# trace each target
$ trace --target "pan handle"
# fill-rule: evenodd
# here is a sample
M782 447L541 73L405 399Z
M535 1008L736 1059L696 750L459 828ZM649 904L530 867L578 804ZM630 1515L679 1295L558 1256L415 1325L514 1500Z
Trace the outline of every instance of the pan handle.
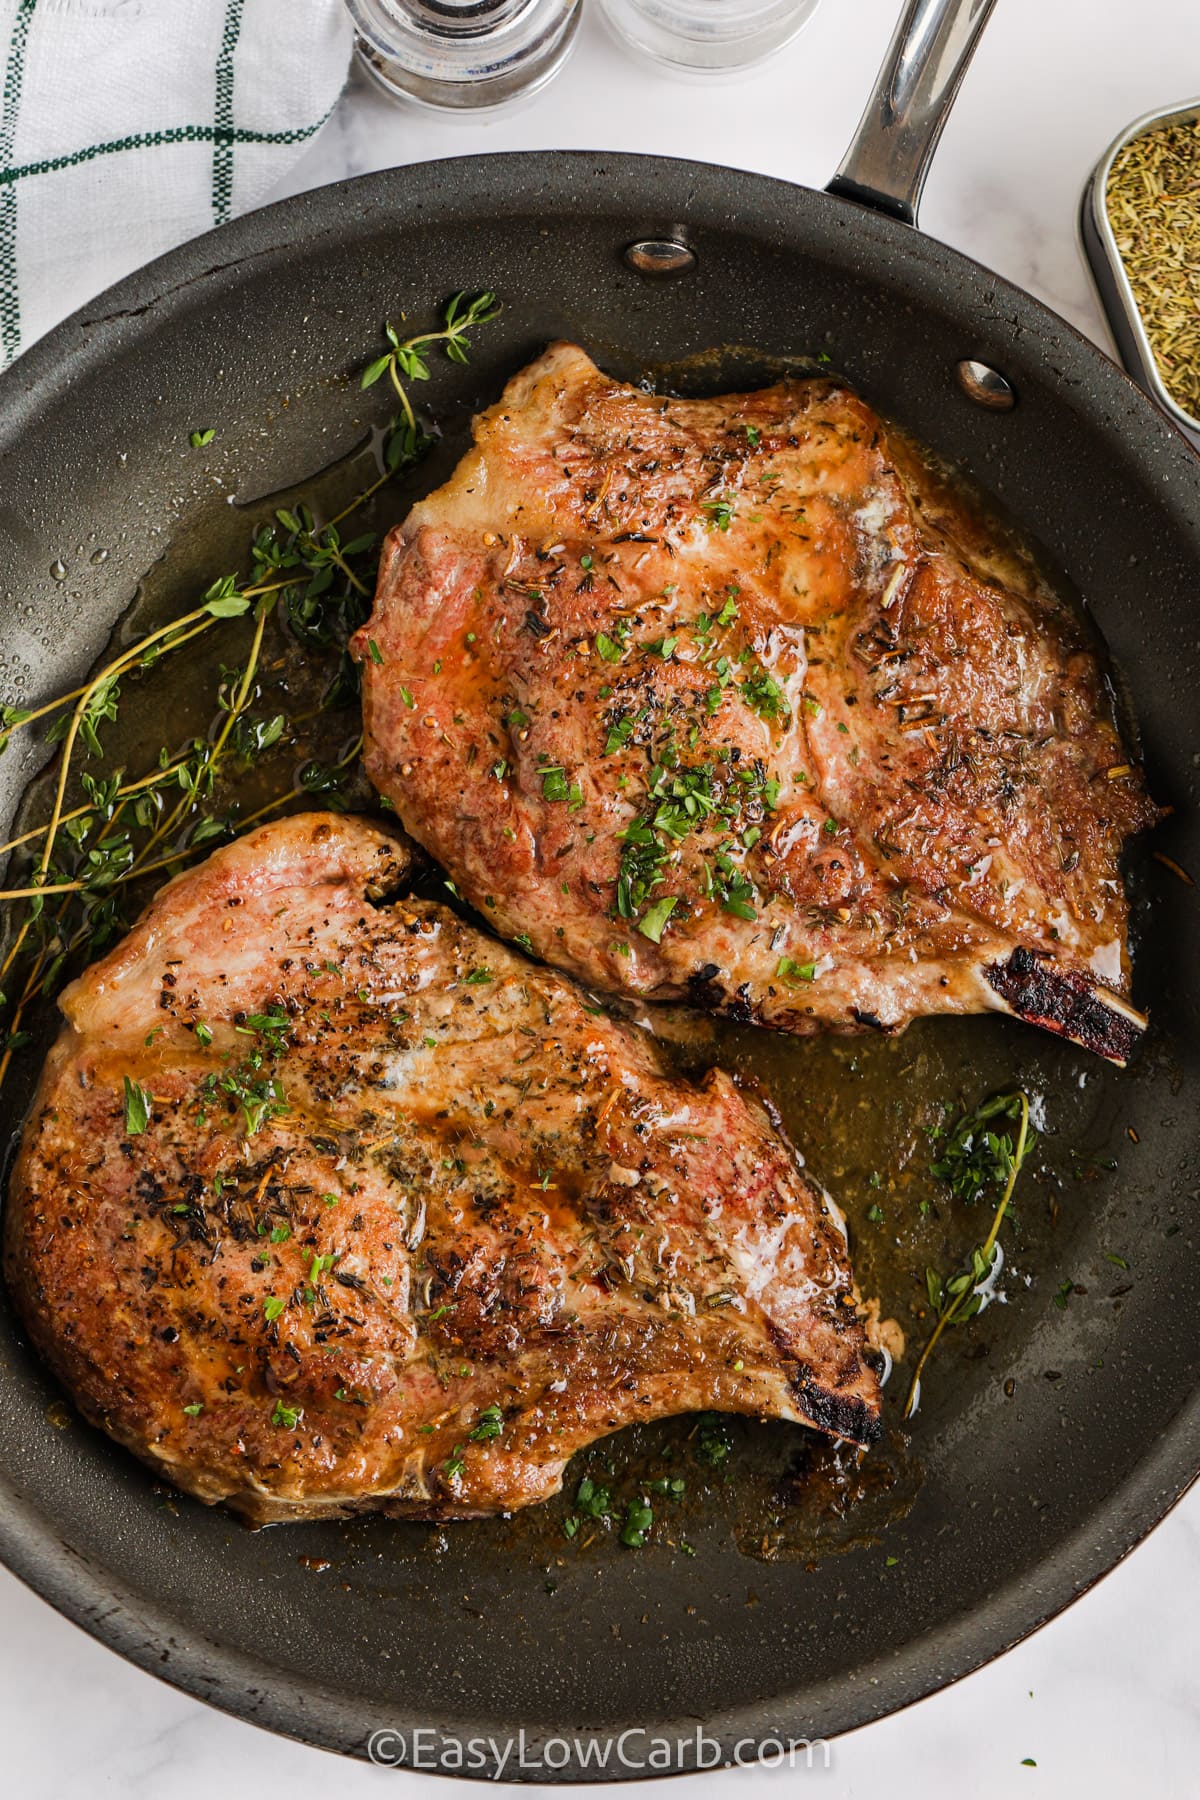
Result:
M920 199L933 155L965 72L996 0L908 0L851 145L826 191L871 207L915 226Z

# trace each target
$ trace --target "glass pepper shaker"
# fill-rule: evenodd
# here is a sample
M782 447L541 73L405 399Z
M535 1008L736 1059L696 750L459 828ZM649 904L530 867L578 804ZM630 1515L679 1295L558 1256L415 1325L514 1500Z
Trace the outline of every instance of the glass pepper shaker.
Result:
M557 73L571 50L579 21L582 0L345 0L356 28L358 60L373 80L390 97L451 110L473 110L497 106L537 90Z

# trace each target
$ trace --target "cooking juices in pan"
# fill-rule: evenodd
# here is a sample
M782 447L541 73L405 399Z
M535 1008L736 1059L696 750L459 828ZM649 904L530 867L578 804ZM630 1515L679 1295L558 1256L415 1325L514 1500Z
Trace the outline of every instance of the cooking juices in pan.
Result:
M1132 1086L1170 1078L1162 1052L1152 1040L1127 1072L1002 1017L918 1021L900 1037L818 1038L803 1042L674 1007L648 1013L680 1067L693 1072L717 1063L763 1086L812 1172L828 1186L846 1216L859 1291L893 1327L885 1336L900 1362L886 1389L887 1434L868 1459L790 1428L703 1416L632 1429L579 1454L557 1499L509 1519L478 1522L471 1529L512 1539L537 1557L596 1556L613 1537L644 1538L638 1506L649 1504L655 1535L688 1555L688 1531L715 1514L748 1556L800 1558L869 1541L910 1505L919 1485L921 1437L943 1428L982 1391L998 1388L1019 1409L1016 1367L1040 1310L1080 1303L1086 1284L1071 1255L1076 1227L1136 1148L1126 1135L1122 1105ZM252 756L227 762L210 810L245 819L295 783L306 786L292 810L322 802L369 811L377 802L351 761L362 720L352 690L327 705L331 662L306 648L276 612L264 632L254 716L285 722L277 737ZM901 1430L906 1382L932 1322L927 1270L954 1272L986 1233L995 1196L968 1204L932 1173L946 1123L995 1092L1027 1093L1039 1135L1002 1233L1005 1299L943 1339L916 1422ZM274 512L308 506L318 519L333 516L377 476L372 448L368 446L296 488L240 507L213 507L207 533L173 547L147 577L113 641L125 645L194 604L217 570L242 566L250 531ZM253 626L242 618L126 683L116 718L104 727L105 768L142 769L207 729L223 668L245 660ZM383 532L451 468L466 443L468 421L459 419L425 465L379 494L348 530ZM755 375L764 380L778 374L737 357L655 374L655 385L714 391ZM27 1019L33 1036L9 1074L10 1099L24 1102L58 1020L47 999ZM439 1540L440 1527L354 1523L338 1531L396 1532L397 1555ZM13 830L27 829L45 819L52 792L49 772L32 783ZM1119 1306L1130 1246L1114 1244L1102 1279L1106 1294ZM431 896L459 904L432 866L418 883ZM129 918L163 877L160 871L125 896Z

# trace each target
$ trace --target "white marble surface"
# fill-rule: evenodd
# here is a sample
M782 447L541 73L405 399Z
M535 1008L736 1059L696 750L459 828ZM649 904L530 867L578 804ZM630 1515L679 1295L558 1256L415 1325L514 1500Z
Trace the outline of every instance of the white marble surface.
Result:
M1175 1800L1200 1793L1200 1635L1193 1604L1200 1585L1200 1493L1193 1493L1123 1565L1060 1619L987 1669L910 1710L837 1742L828 1773L748 1771L684 1778L669 1790L685 1800L743 1800L798 1780L829 1796L997 1800L1028 1793L1105 1800L1144 1791ZM1186 97L1200 85L1200 17L1192 0L1000 0L944 138L924 203L923 226L1029 288L1102 342L1106 337L1075 240L1075 213L1084 177L1113 135L1141 111ZM390 164L511 148L570 147L656 151L726 162L817 185L828 179L856 122L894 19L897 0L827 0L797 41L761 71L709 88L675 82L627 60L589 14L573 62L550 90L508 117L466 122L399 110L353 83L328 128L297 164L281 194ZM285 1791L295 1800L415 1795L420 1777L357 1765L277 1739L199 1706L116 1659L8 1577L0 1574L0 1718L4 1726L4 1793L30 1800L121 1794L128 1800L246 1800ZM455 1800L459 1782L422 1790Z

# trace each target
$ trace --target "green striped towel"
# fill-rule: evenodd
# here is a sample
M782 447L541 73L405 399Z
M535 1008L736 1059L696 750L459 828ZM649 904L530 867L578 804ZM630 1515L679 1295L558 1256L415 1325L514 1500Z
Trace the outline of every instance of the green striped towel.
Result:
M52 325L123 275L182 241L253 206L282 175L330 114L346 76L352 33L342 0L0 0L0 367Z

